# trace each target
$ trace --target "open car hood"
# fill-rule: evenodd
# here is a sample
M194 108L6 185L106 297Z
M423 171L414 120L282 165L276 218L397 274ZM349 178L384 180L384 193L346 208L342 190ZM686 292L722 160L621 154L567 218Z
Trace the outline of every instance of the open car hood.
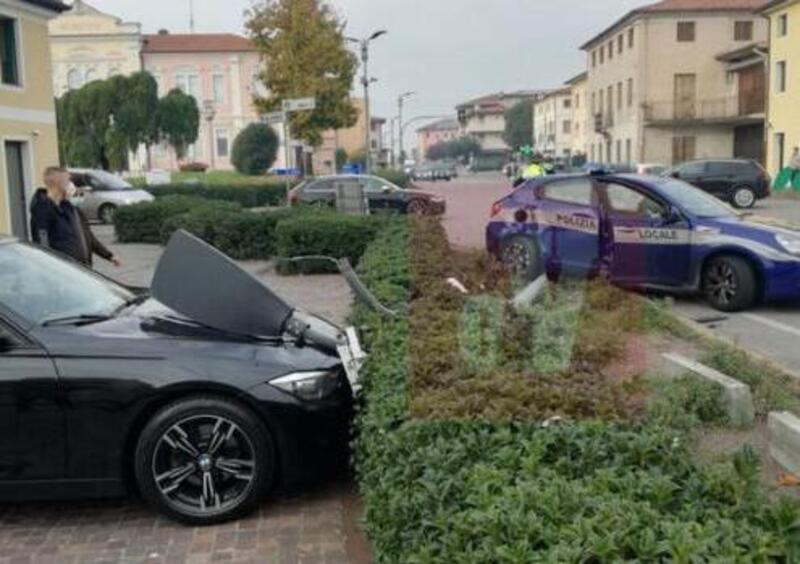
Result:
M204 325L226 332L261 337L279 337L284 334L287 323L294 311L288 304L224 254L193 235L181 230L174 233L157 265L151 287L153 297L171 309Z

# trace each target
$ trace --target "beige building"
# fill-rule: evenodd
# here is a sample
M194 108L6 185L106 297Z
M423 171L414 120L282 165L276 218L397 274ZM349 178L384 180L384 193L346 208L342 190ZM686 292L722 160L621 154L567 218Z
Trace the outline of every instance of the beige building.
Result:
M28 207L34 189L41 184L43 171L48 166L58 164L58 148L47 21L70 8L56 0L0 0L0 55L2 59L0 87L0 233L26 237L28 233Z
M571 142L570 152L573 157L580 156L586 156L588 152L588 139L590 127L590 120L589 107L587 101L588 72L583 72L569 80L566 84L569 86L572 99L572 119Z
M534 151L548 157L570 159L572 152L573 112L573 104L572 89L569 86L553 91L534 102L533 111Z
M324 132L321 145L313 150L312 163L314 174L335 174L335 152L340 149L344 150L349 158L356 156L364 151L366 139L366 113L363 99L353 97L350 101L357 111L357 121L352 127ZM388 164L388 149L384 143L384 127L387 121L383 118L373 116L370 120L371 124L370 141L372 162L375 167Z
M52 20L49 25L49 30L53 71L53 88L58 97L68 90L76 89L93 80L105 79L118 74L128 75L141 70L140 50L142 43L142 36L139 23L124 22L118 18L100 11L81 0L75 0L71 10Z
M442 143L452 141L458 138L460 129L458 121L453 118L447 118L438 120L421 128L417 129L417 154L420 161L425 160L428 149L432 146Z
M472 137L480 144L484 152L506 152L510 149L503 138L505 130L505 112L518 103L525 100L534 100L546 93L546 91L533 90L508 93L497 93L484 96L466 102L456 107L460 128L459 135Z
M769 93L766 166L770 172L776 173L789 164L794 147L800 147L800 0L774 0L766 6L763 13L770 21L769 56Z
M592 121L588 142L589 160L610 163L631 162L676 163L691 159L708 157L757 156L738 153L737 148L754 148L764 119L763 111L753 112L752 104L740 102L740 89L749 79L737 76L736 65L718 57L765 41L767 37L767 22L754 12L765 4L765 0L665 0L629 12L582 46L587 55L588 74L587 91Z

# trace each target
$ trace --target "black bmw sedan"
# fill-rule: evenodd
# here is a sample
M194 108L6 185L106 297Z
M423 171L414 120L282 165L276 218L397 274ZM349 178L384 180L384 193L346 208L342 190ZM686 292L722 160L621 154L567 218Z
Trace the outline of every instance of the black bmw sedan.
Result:
M149 290L130 289L38 248L8 238L0 241L0 498L10 500L117 496L133 490L170 517L189 524L211 524L235 518L254 508L277 480L295 481L329 457L338 456L348 439L351 409L361 353L356 334L289 306L226 257L186 233L179 232L166 249Z

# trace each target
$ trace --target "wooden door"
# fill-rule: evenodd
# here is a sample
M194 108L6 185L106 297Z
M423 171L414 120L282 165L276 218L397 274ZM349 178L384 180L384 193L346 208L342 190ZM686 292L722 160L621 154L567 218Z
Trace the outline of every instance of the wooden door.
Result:
M674 77L674 110L676 119L683 119L695 117L696 111L696 74L676 74Z
M747 115L761 113L765 112L766 100L766 88L765 69L761 64L741 70L738 74L739 76L739 115Z

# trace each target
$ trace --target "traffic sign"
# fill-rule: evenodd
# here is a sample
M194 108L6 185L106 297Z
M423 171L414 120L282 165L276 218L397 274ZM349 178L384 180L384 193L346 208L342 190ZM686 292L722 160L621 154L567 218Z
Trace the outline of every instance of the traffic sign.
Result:
M281 110L277 112L271 112L264 114L263 118L264 122L272 125L282 123L284 120L284 114Z
M292 112L314 110L316 107L316 100L312 96L307 98L301 98L285 100L283 102L283 111L288 113Z

